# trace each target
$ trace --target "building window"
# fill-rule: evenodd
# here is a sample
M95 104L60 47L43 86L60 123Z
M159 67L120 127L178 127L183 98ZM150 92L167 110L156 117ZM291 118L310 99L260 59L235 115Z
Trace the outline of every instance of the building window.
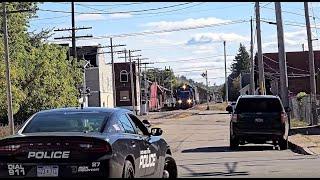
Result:
M120 73L120 82L128 82L128 72L126 70L122 70Z
M130 101L129 96L129 91L120 91L120 101Z

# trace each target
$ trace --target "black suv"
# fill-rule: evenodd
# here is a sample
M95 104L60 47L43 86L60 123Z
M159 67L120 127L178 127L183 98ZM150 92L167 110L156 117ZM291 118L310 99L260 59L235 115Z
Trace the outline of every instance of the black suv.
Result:
M290 108L284 109L280 99L278 96L266 95L245 95L238 98L235 108L231 117L230 126L230 149L236 149L239 145L239 144L243 145L247 143L262 144L266 143L268 141L272 141L272 144L276 145L278 144L281 150L288 149L288 142L289 124L287 114L290 110ZM228 109L232 111L231 106Z

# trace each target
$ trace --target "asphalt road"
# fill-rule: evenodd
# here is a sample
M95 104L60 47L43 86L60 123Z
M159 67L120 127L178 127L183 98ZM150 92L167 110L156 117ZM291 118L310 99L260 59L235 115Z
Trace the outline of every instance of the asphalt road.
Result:
M261 177L259 178L268 177L320 177L320 159L318 156L302 155L295 153L290 150L281 151L277 149L274 149L272 145L242 145L238 151L231 151L229 148L229 115L214 111L205 111L187 110L187 111L199 113L198 114L183 118L177 119L150 119L151 123L155 123L155 126L161 127L164 131L163 135L166 139L171 147L178 166L179 177L202 177L206 178L213 177L242 177L246 178ZM181 113L181 111L173 111L169 113ZM155 113L160 117L161 113ZM169 112L162 112L167 114Z

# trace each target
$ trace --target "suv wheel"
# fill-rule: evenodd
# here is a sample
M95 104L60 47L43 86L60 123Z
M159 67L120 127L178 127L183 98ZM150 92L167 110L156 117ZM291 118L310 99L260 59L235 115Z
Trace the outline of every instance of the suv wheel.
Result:
M231 135L231 131L230 133L230 149L233 150L237 149L239 145L239 140L236 136L232 137Z
M288 149L288 140L286 139L281 138L279 141L279 144L280 150L284 150Z

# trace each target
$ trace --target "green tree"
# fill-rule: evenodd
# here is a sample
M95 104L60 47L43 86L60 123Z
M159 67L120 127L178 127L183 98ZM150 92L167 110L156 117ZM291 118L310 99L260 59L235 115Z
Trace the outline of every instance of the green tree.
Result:
M35 16L35 12L27 12L23 13L8 14L8 26L11 79L13 100L13 110L15 122L23 121L35 112L45 109L67 106L78 106L77 98L78 94L77 85L81 84L81 69L78 68L78 62L73 65L66 59L67 49L55 44L49 44L43 43L43 40L49 36L49 30L43 30L38 33L32 32L27 32L30 19ZM7 117L6 84L5 71L5 64L0 62L0 121L6 121ZM35 9L39 3L31 2L14 2L6 4L8 11L27 9ZM4 58L3 41L0 41L0 54ZM1 39L3 37L3 32L0 32Z
M240 43L240 47L239 48L238 53L235 57L231 66L231 68L232 72L237 74L238 76L241 72L244 73L249 73L250 71L250 57L248 52L247 51L245 46Z

